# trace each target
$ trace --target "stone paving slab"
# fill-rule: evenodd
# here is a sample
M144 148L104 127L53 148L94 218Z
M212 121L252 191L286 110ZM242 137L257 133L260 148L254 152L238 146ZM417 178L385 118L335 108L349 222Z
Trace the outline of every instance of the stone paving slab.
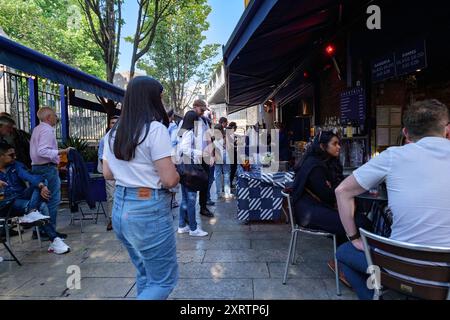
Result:
M179 263L180 278L187 279L237 279L270 278L268 267L266 263L242 262L230 262L200 263L191 262L193 263Z
M280 262L285 261L287 256L287 252L279 250L264 249L264 250L247 249L243 250L207 250L205 257L204 262L265 262Z
M326 263L332 254L332 240L301 234L296 254L296 265L290 265L287 285L281 285L290 237L290 226L282 222L252 222L248 224L236 219L236 202L220 202L210 208L215 214L214 218L199 216L197 207L197 219L203 228L210 233L207 237L198 238L176 233L180 277L178 285L169 298L186 300L221 299L355 299L355 294L342 285L342 297L336 297L334 278ZM53 299L57 300L78 299L134 299L136 295L135 278L135 270L130 261L127 251L116 238L114 232L106 232L106 220L101 215L97 224L85 220L82 234L78 222L70 226L70 216L67 209L61 209L58 218L58 231L69 234L66 241L71 247L72 251L65 255L47 254L48 242L44 242L40 249L37 240L31 240L31 230L25 231L23 244L19 243L17 236L12 238L13 249L24 265L20 267L13 262L0 262L0 299ZM67 268L72 265L79 265L81 273L81 290L68 290L66 283L68 275ZM178 207L172 211L174 218L174 233L178 225ZM8 257L6 251L0 247L0 256Z
M290 264L288 270L288 275L287 279L302 278L334 278L333 274L325 263L320 264L315 262L307 261L298 263L294 264L295 265ZM270 278L277 278L282 279L284 275L286 263L274 263L268 263L268 266L270 274Z
M184 237L177 237L177 250L202 250L217 249L215 250L224 249L231 250L246 249L250 249L251 245L250 240L239 240L235 239L227 240L211 240L207 239L205 240L201 239L193 240L192 239L188 240Z
M121 298L124 298L131 290L135 283L135 277L129 278L82 278L80 283L81 289L79 290L75 289L66 291L64 296L68 296L75 299L84 299L88 298L93 299Z
M181 281L172 293L170 297L172 299L253 299L253 285L252 280L248 279L192 279L185 279Z
M264 300L269 299L279 300L290 299L329 299L328 293L324 288L325 284L323 279L292 279L283 285L281 279L254 279L254 293L255 291L254 299L260 299Z

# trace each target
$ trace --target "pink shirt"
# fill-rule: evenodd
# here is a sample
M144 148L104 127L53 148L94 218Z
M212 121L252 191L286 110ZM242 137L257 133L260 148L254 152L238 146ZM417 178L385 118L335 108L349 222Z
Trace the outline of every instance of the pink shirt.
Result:
M32 161L32 165L37 165L49 163L59 164L59 159L57 142L56 138L55 129L47 123L42 122L37 126L35 127L32 133L30 144L30 156Z

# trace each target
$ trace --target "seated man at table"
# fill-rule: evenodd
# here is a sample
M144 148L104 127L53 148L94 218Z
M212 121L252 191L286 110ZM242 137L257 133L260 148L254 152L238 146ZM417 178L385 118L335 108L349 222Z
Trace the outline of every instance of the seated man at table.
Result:
M14 215L18 216L22 215L24 216L19 218L19 223L32 225L41 220L46 220L51 218L47 215L40 214L42 213L48 214L48 209L45 201L51 198L51 194L46 185L45 179L38 175L30 174L24 164L15 160L15 151L12 146L4 142L0 142L0 186L4 191L4 200L0 201L0 205L10 199L14 199L13 209ZM70 249L57 234L51 223L44 223L41 227L52 241L47 251L59 254L68 253ZM30 187L26 186L25 182L29 183Z
M444 138L448 133L449 112L445 105L434 99L416 102L407 108L403 116L404 127L404 133L408 140L413 142L400 147L391 147L355 171L337 187L336 194L340 217L348 237L351 241L340 246L337 253L337 258L347 279L355 290L360 299L371 299L374 292L367 287L366 282L368 276L366 272L368 266L365 258L363 244L353 219L354 209L354 197L376 186L385 180L388 194L388 203L393 215L391 239L420 245L450 247L450 198L448 194L448 181L450 181L450 141Z

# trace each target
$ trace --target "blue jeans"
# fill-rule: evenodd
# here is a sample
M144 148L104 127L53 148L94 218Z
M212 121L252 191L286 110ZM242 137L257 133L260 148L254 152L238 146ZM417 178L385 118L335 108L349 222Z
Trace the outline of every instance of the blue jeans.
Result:
M230 181L230 173L231 169L229 164L216 164L215 167L215 177L217 193L218 197L222 191L222 174L223 172L223 177L224 191L225 195L229 195L231 194Z
M32 173L35 174L40 175L47 180L47 186L51 194L50 198L47 203L48 211L49 211L50 221L54 228L56 229L56 223L58 207L60 203L61 197L61 182L59 176L58 170L56 166L46 165L32 165Z
M41 204L44 200L40 195L40 191L38 188L32 187L28 187L16 198L16 202L21 203L20 207L22 209L21 213L26 214L33 210L39 210ZM24 207L24 202L22 201L26 201L26 207ZM14 205L13 208L15 207Z
M13 207L13 211L22 215L29 213L31 210L36 209L40 211L44 215L49 215L48 206L40 196L39 189L31 187L24 191L22 195L17 198L14 202ZM52 242L57 236L56 230L51 223L49 223L39 227L41 229L48 235Z
M336 254L339 265L340 270L342 270L346 278L356 292L359 299L366 300L371 300L374 294L374 290L369 289L367 286L367 280L369 276L366 272L368 267L365 256L364 252L357 249L350 242L346 242L339 247Z
M157 190L142 188L129 188L116 185L112 218L113 228L117 237L127 249L132 262L136 269L137 299L148 300L161 300L166 299L175 287L178 280L178 268L176 252L176 243L173 226L173 219L170 209L171 193L165 190Z
M182 228L186 226L186 223L188 223L191 231L197 230L196 213L196 204L197 192L191 190L183 185L181 185L182 195L182 201L180 205L179 216L179 227Z

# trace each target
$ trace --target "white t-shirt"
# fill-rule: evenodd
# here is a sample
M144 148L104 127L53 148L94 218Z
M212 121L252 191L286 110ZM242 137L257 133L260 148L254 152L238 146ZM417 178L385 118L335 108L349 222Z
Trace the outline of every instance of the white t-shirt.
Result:
M391 239L422 245L446 247L450 247L450 141L446 139L437 137L426 137L415 143L411 143L401 147L391 147L358 169L353 172L354 177L363 188L368 190L385 180L388 194L388 204L393 214L393 221Z
M161 189L162 185L157 171L154 165L154 161L171 156L172 147L168 130L164 125L156 121L152 121L148 134L144 141L136 147L135 156L131 161L118 160L110 149L113 145L114 137L109 145L109 137L111 130L105 137L105 141L103 159L107 161L116 181L116 185L127 187L146 187L156 189ZM145 133L145 127L144 127L139 141L143 140Z

